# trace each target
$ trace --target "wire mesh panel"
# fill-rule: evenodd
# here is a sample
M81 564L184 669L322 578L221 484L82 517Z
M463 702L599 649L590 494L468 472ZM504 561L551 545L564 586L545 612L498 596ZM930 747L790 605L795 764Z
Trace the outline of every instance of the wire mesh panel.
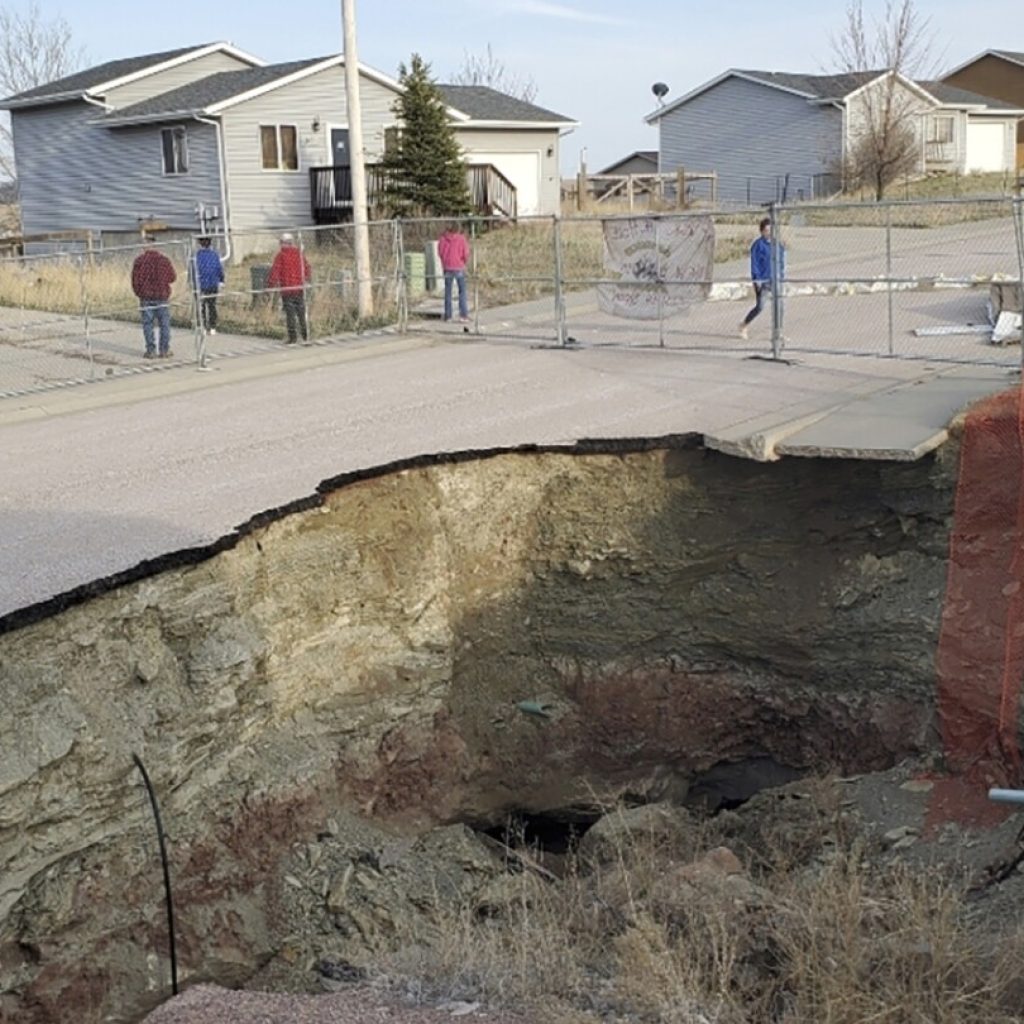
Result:
M1011 200L977 200L968 202L882 203L776 208L777 231L786 255L779 328L786 352L810 351L1015 365L1020 355L990 347L992 331L988 308L990 287L996 281L1017 277L1019 267Z
M400 221L410 324L415 327L478 333L496 337L554 338L555 325L556 257L554 224L552 217L523 217L513 221L502 218L475 217L466 219L432 218Z
M740 322L748 308L752 292L749 273L749 250L758 212L713 213L707 210L676 214L578 219L566 219L562 224L563 238L586 251L585 262L568 261L563 283L570 298L566 304L566 336L573 341L596 344L652 345L696 350L765 351L768 339L750 343L741 336Z
M147 365L147 358L182 361L194 359L195 326L193 298L188 278L191 244L187 240L164 243L156 242L96 251L85 263L83 276L88 303L88 330L95 361L112 373Z
M161 321L166 311L170 331L188 330L188 340L182 355L163 358L193 358L192 302L185 276L188 243L171 243L20 258L0 261L0 393L13 394L133 372L147 365L141 322L140 300L133 288L133 265L146 250L158 253L169 265L167 298L160 302L161 312L153 318ZM155 356L159 359L159 345L154 343Z

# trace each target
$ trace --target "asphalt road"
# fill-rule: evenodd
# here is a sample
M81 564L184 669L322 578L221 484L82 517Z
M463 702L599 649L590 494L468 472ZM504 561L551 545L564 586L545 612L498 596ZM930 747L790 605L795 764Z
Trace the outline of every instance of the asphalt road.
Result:
M944 373L943 404L930 418L944 420L959 401L1000 386L1006 371L961 371L919 363L822 356L795 366L748 359L742 350L712 354L652 349L585 348L573 351L461 339L381 339L354 350L331 346L237 358L205 374L188 367L0 402L0 616L168 552L218 538L253 515L309 494L323 478L420 454L540 443L569 445L579 439L637 437L693 432L732 438L845 407L845 431L858 429L850 402L890 400L894 414L884 440L889 448L910 450L935 423L901 421L899 388L913 384L919 397Z

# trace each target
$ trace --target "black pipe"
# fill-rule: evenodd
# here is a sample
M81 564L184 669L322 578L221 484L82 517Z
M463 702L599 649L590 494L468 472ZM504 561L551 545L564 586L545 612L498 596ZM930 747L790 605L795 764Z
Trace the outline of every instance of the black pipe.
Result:
M177 964L173 906L169 867L165 839L156 795L143 763L137 754L133 753L132 757L141 774L148 793L156 825L158 841L162 865L168 926L172 989L174 995L178 994Z

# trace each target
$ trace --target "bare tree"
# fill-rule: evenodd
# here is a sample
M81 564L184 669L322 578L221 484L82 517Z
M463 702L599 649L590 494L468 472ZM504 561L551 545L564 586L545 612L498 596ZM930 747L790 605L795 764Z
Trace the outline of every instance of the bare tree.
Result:
M82 65L84 53L73 46L71 28L63 17L45 19L37 4L33 3L23 14L0 6L0 94L6 97L22 92L71 73ZM0 125L0 175L13 179L15 175L12 135L8 116L4 116Z
M451 78L452 84L486 86L529 103L535 99L537 92L536 82L529 76L524 77L509 70L505 64L494 54L491 44L488 43L484 54L472 54L467 51L461 68Z
M913 85L916 79L927 72L932 42L928 19L921 16L912 0L886 0L883 16L869 23L865 18L862 0L854 0L847 9L845 29L831 41L838 70L852 76L848 93L863 85L847 104L847 147L843 157L842 174L847 187L869 184L880 201L890 183L919 167L923 145L922 128L929 102Z

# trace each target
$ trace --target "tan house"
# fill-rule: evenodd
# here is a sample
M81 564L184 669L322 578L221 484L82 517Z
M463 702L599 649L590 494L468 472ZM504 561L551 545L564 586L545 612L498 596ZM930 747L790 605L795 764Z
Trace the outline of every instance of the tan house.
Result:
M1024 108L1024 52L988 50L948 72L942 79L946 83L988 97L992 97L1019 108ZM1016 138L1016 166L1024 169L1024 119L1017 121Z

